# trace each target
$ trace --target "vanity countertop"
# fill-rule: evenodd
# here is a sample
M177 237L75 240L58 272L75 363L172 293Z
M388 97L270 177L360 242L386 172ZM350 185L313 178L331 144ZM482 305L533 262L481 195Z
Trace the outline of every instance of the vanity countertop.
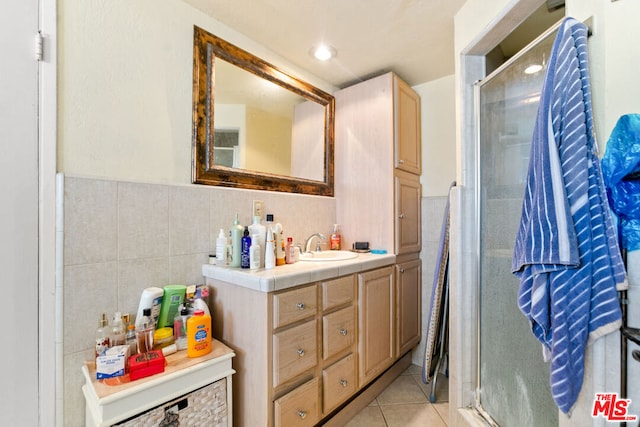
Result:
M394 264L397 256L390 254L382 254L360 253L356 258L338 261L316 262L300 261L296 263L276 267L272 269L266 269L262 268L253 270L205 264L202 269L203 275L207 278L231 283L258 291L265 292L274 292L304 284L360 272Z

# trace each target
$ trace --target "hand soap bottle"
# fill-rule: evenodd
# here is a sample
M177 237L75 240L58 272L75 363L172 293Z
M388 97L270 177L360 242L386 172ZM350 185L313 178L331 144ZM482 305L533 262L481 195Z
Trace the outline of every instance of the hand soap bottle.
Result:
M266 228L262 223L261 225L260 216L253 216L253 224L249 225L249 231L252 238L252 244L258 243L260 251L259 258L259 267L264 268L264 259L266 240Z
M339 224L334 224L334 227L333 232L330 237L330 249L333 250L340 250L341 248L341 237Z
M230 267L241 267L241 243L244 228L240 225L237 212L234 221L230 229L231 240L232 250L231 262Z

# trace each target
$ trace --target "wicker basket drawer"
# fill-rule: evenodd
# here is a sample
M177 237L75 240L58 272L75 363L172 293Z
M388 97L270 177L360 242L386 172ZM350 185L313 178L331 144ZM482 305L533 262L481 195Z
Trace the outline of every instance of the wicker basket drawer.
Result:
M227 396L226 377L218 381L173 400L122 422L115 424L115 426L132 427L178 426L203 426L228 427Z

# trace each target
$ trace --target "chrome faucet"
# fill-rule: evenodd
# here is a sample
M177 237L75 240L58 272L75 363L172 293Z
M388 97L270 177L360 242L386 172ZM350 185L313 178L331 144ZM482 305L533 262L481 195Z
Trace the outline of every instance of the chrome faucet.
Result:
M318 238L318 242L316 243L316 247L315 251L320 251L322 250L320 244L322 242L324 242L325 238L323 234L321 233L316 233L307 238L305 245L305 252L311 252L310 246L311 246L312 241L314 238Z

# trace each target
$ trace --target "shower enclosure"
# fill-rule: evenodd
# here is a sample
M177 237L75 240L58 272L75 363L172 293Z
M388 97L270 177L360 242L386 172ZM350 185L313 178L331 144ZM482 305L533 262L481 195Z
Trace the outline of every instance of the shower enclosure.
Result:
M556 34L555 30L540 37L521 52L476 85L478 183L478 274L479 293L478 304L479 321L476 407L487 420L501 426L558 426L558 411L551 397L549 382L549 365L543 361L541 346L531 333L528 322L519 310L517 304L518 281L510 271L515 239L520 217L532 135L548 56Z

